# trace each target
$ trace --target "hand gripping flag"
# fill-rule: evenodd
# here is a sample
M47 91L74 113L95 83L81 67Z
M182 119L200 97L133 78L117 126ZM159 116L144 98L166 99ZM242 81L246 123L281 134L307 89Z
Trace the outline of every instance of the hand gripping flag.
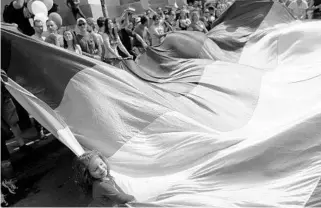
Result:
M2 60L7 60L4 67L10 78L6 87L21 104L47 128L77 154L81 154L82 150L78 142L84 147L98 150L108 157L117 183L128 193L134 195L138 202L131 206L199 206L222 207L301 207L320 206L321 147L321 62L319 58L321 51L321 22L302 22L281 19L266 27L261 24L251 27L238 21L226 23L222 20L218 36L212 31L205 35L195 32L179 32L170 34L160 46L150 48L135 62L125 60L121 69L33 40L20 34L5 24L1 26ZM274 2L268 2L269 11L258 13L264 23L274 7ZM230 32L227 28L239 28L237 33ZM233 49L231 42L243 43ZM239 33L251 30L242 37Z

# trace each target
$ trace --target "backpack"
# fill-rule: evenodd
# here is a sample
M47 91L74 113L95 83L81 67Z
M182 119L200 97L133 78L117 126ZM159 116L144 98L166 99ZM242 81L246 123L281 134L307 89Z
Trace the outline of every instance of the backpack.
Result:
M3 21L7 23L12 23L12 14L14 14L14 6L13 8L12 4L8 4L10 5L5 5L3 13Z

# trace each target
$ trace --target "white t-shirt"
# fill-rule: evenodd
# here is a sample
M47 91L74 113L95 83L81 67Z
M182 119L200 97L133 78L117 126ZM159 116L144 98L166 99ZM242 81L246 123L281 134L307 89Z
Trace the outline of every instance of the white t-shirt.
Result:
M300 19L304 19L303 15L305 14L306 9L308 9L308 5L306 1L302 1L302 2L299 6L297 2L298 1L292 1L289 6L289 10L290 8L293 12L293 14L296 18Z
M161 25L158 26L152 25L149 30L151 37L151 44L152 46L159 45L162 41L163 38L160 38L156 35L160 35L164 34L164 27Z

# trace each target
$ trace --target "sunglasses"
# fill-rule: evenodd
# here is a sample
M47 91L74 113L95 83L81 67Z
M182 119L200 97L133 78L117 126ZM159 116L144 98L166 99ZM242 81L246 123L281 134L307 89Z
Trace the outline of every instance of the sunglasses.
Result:
M86 23L79 23L78 26L80 27L84 25L86 25Z

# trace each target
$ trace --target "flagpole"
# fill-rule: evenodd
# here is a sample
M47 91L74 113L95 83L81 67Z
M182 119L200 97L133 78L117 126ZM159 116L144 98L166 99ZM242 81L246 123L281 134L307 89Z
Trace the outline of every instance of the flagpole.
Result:
M99 0L101 1L101 5L104 18L105 17L107 17L107 11L106 4L105 0Z

